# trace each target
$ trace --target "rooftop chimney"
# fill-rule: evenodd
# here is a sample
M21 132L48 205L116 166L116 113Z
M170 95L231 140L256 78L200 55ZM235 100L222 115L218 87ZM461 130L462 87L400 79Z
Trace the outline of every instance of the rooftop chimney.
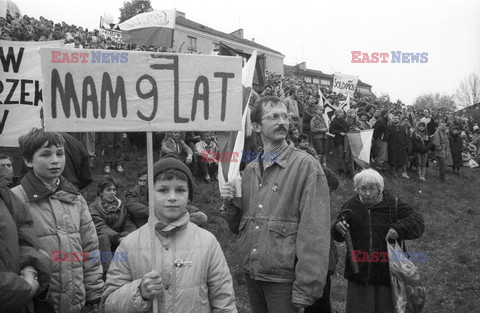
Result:
M176 11L176 15L177 17L180 16L184 18L186 18L185 15L185 13L180 11Z

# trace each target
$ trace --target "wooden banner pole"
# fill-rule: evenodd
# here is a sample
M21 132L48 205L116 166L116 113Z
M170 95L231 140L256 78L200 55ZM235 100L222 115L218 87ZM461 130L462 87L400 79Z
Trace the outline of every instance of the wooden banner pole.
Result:
M147 161L148 173L147 171L148 179L148 190L149 212L149 216L154 216L154 188L153 165L153 136L152 132L146 132L147 140ZM151 243L151 258L152 270L156 270L156 257L155 238L156 240L155 226L153 222L149 222ZM153 313L158 313L158 300L156 296L153 300Z

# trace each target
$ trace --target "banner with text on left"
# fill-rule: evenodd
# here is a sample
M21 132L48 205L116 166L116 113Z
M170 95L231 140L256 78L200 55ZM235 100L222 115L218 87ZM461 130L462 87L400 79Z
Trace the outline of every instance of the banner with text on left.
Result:
M242 58L233 57L112 50L52 49L40 49L45 102L45 130L50 131L106 131L110 132L141 131L192 131L207 130L230 131L241 129L242 102Z
M0 40L0 64L2 76L0 74L0 147L18 147L18 138L26 133L34 127L41 127L40 113L40 109L43 105L42 84L41 75L40 56L38 52L40 47L50 47L58 49L63 46L63 40L54 41L36 42L12 41Z

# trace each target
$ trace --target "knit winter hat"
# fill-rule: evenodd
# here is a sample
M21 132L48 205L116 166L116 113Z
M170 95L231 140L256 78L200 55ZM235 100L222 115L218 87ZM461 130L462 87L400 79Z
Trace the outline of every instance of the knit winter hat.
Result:
M157 176L163 172L172 169L178 170L182 172L186 175L188 180L189 196L190 201L194 200L193 199L193 177L191 172L187 165L182 162L175 154L169 153L163 157L153 165L154 181L155 181Z

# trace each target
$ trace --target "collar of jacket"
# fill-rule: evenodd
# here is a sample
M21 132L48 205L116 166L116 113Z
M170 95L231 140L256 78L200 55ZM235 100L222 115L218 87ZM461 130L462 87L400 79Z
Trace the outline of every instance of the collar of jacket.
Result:
M160 221L153 213L154 217L150 220L154 223L156 232L160 235L164 237L179 230L184 228L188 223L190 221L190 217L188 212L185 212L179 219L175 221L170 223L166 223L162 221Z
M33 172L34 171L29 171L23 178L21 181L21 184L25 191L27 195L29 201L37 201L44 198L48 197L53 194L57 194L60 196L59 199L65 202L73 202L77 197L81 193L69 182L64 177L60 176L60 181L59 185L55 191L50 190Z
M286 167L288 160L289 157L295 147L292 141L288 141L288 145L282 150L281 149L280 153L277 158L273 163L276 163L284 168ZM253 166L258 169L261 156L260 153L255 160L255 165Z

